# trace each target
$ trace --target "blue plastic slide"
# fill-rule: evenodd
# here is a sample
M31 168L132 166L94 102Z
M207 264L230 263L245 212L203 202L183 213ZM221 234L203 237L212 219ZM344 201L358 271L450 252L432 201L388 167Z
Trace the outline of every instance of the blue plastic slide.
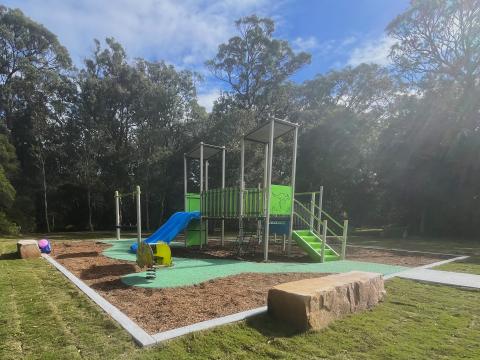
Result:
M154 232L151 236L144 240L145 243L151 244L155 244L159 242L169 243L182 231L187 227L191 220L200 219L200 211L194 211L192 212L177 212L172 215L158 230ZM134 243L130 248L132 252L137 252L137 243Z

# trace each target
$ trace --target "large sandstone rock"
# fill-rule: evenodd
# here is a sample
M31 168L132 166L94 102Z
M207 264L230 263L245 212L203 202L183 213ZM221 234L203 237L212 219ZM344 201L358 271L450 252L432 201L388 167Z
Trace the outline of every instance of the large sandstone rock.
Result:
M384 282L381 274L356 271L331 275L319 278L308 279L281 284L270 289L268 293L268 311L275 317L290 324L298 330L319 329L326 327L329 323L348 314L353 313L371 308L384 299L385 295Z
M37 258L41 256L41 253L36 240L19 240L17 243L17 251L20 257L24 259L31 258Z

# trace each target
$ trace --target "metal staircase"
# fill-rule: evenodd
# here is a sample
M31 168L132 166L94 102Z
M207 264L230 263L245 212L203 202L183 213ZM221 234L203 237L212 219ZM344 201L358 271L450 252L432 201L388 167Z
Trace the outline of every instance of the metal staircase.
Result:
M314 195L311 201L306 204L294 198L294 216L292 238L313 260L320 262L340 260L346 259L345 258L348 224L348 220L345 220L343 226L315 204ZM340 248L337 252L332 245L335 243ZM329 222L334 224L334 229L328 226Z
M313 232L309 230L297 230L292 232L292 237L296 242L304 251L308 253L311 258L316 261L321 262L339 260L340 258L339 254L327 244L319 237Z

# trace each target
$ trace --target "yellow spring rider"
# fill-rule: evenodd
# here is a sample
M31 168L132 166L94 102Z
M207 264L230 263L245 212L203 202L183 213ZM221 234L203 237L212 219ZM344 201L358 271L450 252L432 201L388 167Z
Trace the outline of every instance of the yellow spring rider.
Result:
M138 266L142 268L147 267L146 279L154 279L156 276L156 267L169 267L173 265L170 246L163 242L159 242L155 244L148 244L142 241L139 246L137 252L137 257L136 261Z

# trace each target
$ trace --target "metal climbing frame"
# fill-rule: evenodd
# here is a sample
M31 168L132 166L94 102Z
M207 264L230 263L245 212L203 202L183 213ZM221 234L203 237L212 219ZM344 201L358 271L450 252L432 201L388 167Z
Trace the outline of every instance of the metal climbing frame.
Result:
M296 163L298 130L299 125L284 120L276 119L272 119L267 123L248 133L242 137L241 142L240 186L239 228L240 234L240 238L243 234L243 218L247 215L244 206L244 199L249 192L245 189L245 142L248 141L263 144L265 157L263 186L264 192L264 210L265 215L264 226L264 239L263 244L264 260L268 262L268 250L269 244L270 226L272 191L272 172L274 141L279 138L294 131L293 139L294 138L293 146L291 176L292 200L295 189ZM288 247L290 252L291 247L292 237L293 214L294 206L293 201L291 201L289 233L288 236Z
M268 261L269 244L271 225L273 233L287 235L288 243L283 242L283 251L288 246L287 253L291 254L293 232L295 227L295 239L302 244L312 241L297 237L301 236L320 239L321 245L321 262L326 260L325 250L329 252L327 256L334 255L345 259L348 220L344 220L343 225L323 210L323 187L317 192L295 193L296 168L298 125L284 120L273 119L243 136L240 143L240 178L238 187L225 187L225 146L210 145L202 142L192 150L184 155L184 190L186 211L200 211L201 215L199 226L200 233L194 233L198 228L189 229L193 235L191 245L208 243L208 223L209 219L220 220L222 224L221 241L223 247L225 239L225 219L238 219L239 230L237 239L240 247L244 240L244 219L255 219L257 223L257 240L263 239L264 260ZM290 185L272 184L274 140L293 132L293 140ZM245 188L245 150L246 142L261 143L264 149L263 186L259 185L258 188ZM221 152L222 155L221 188L209 189L209 160ZM190 194L188 190L189 174L188 159L199 160L199 192ZM341 242L341 250L339 254L327 244L327 237ZM311 232L306 235L301 233L303 229ZM185 240L186 247L188 240L186 235ZM314 250L315 244L310 246ZM318 257L318 253L311 255Z
M202 197L205 192L209 190L208 184L209 176L209 160L216 155L220 153L222 154L221 185L221 189L225 189L225 146L220 146L212 145L201 142L197 146L187 153L184 154L184 188L185 210L187 210L188 204L187 205L188 185L188 160L199 160L200 176L199 182L200 204L200 209L203 209L202 201ZM202 233L204 224L207 230L205 242L208 243L208 219L201 211L200 230L201 235ZM224 245L225 231L225 224L223 218L221 221L221 244ZM200 235L200 248L203 242Z

